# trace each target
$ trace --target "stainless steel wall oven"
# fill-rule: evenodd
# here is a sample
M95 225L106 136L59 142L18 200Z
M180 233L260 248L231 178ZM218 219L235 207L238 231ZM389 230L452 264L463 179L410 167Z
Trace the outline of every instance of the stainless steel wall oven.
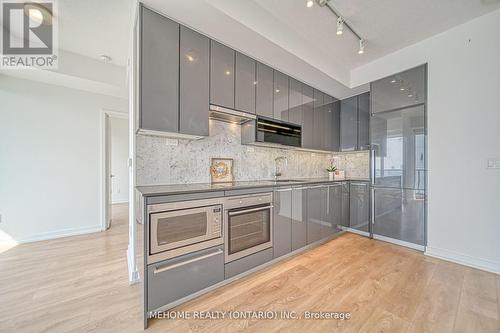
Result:
M225 199L224 204L224 215L225 261L226 263L252 254L263 250L272 247L273 214L272 197L272 193L261 193L261 194L232 197Z

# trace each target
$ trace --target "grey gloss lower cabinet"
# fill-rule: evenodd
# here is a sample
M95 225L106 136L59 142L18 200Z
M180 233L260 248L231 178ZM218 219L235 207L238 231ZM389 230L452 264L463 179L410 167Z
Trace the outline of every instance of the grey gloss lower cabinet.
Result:
M140 110L139 127L142 129L169 132L178 132L179 116L179 24L155 12L141 6L140 11L140 68Z
M219 246L189 254L150 265L147 268L148 272L147 276L148 282L147 305L148 311L151 311L211 286L224 280L224 257L223 246Z
M301 248L307 245L307 188L303 187L298 188L293 188L292 193L292 208L291 231L291 250L293 251Z
M235 51L230 48L211 39L210 70L210 103L216 105L233 109L234 107L234 91Z
M264 117L273 118L274 89L273 88L273 69L261 63L257 62L256 67L256 114Z
M342 225L342 210L343 188L342 183L336 183L328 186L328 210L327 208L328 216L328 222L332 225L328 231L329 234L334 234L343 230L339 227Z
M345 227L349 227L350 211L349 213L350 207L350 187L349 182L346 181L341 183L342 185L342 205L341 220L340 225Z
M327 185L318 185L314 186L308 187L307 192L307 244L310 244L320 240L327 236L325 232L328 228L325 226L327 218Z
M279 188L274 191L273 196L274 205L273 212L273 246L274 258L277 258L288 253L292 250L291 238L292 234L292 188Z
M369 232L369 222L370 190L370 186L368 182L350 182L350 221L349 226L350 228L365 232Z
M202 136L209 136L208 110L209 106L209 76L210 40L206 37L186 27L180 26L180 74L179 81L180 85L179 106L180 127L179 132L183 134L188 134Z
M256 104L255 96L256 86L256 65L255 60L236 51L235 70L235 107L237 110L255 114Z

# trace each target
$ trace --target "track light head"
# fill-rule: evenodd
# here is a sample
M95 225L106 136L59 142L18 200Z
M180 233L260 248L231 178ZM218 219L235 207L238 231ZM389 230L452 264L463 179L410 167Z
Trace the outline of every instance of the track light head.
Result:
M320 7L324 7L329 1L330 0L317 0L317 2Z
M359 42L359 47L358 54L362 54L364 53L365 41L364 39L360 39Z
M314 1L312 0L307 0L306 2L306 6L307 8L311 8L314 4Z
M338 35L342 35L343 34L344 20L340 15L337 20L337 30L336 34Z

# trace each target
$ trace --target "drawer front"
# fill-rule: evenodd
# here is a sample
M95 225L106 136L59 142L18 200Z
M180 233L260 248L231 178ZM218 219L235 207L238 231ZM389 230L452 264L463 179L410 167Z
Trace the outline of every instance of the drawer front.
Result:
M223 247L219 246L197 252L161 262L153 264L148 266L148 311L152 311L160 307L218 283L224 279L224 256Z
M237 275L272 260L273 258L273 247L268 249L264 250L231 262L225 265L225 278L227 279Z

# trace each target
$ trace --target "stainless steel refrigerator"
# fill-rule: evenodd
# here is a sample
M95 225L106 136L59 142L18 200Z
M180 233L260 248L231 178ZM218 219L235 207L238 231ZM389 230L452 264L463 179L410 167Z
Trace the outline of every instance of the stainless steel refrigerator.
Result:
M371 225L370 232L373 237L418 249L423 250L426 244L426 177L427 173L426 152L426 65L418 67L371 83L370 145L371 149Z

